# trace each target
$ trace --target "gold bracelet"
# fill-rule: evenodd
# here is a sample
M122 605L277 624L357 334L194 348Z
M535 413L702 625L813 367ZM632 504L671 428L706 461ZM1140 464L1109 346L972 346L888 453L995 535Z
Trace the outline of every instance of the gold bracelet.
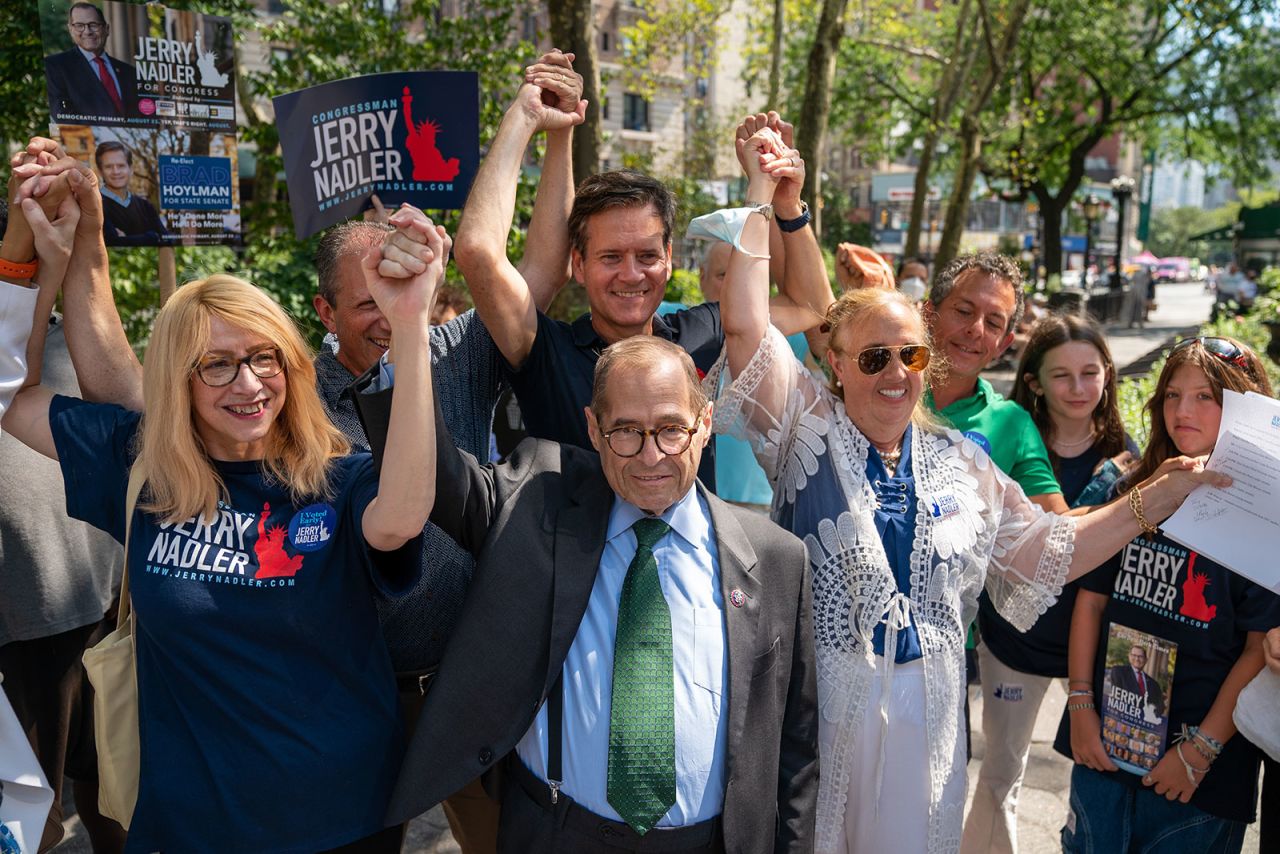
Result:
M1144 533L1150 538L1154 537L1158 530L1157 526L1152 524L1145 518L1143 510L1143 502L1139 487L1135 486L1129 491L1129 505L1137 522Z
M1079 702L1066 704L1066 708L1068 712L1084 710L1096 710L1095 702L1089 702Z

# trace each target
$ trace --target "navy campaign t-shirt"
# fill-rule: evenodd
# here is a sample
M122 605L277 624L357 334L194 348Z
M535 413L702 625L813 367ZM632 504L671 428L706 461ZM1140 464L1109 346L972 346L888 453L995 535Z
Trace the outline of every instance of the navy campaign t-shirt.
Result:
M1002 617L992 605L985 591L981 594L978 621L983 642L998 660L1016 671L1042 676L1066 678L1067 674L1068 638L1077 589L1077 581L1064 585L1058 598L1024 634ZM1065 502L1071 507L1101 504L1112 499L1111 491L1120 472L1112 466L1103 471L1095 471L1104 460L1096 443L1079 456L1060 459L1056 473ZM1140 450L1127 434L1125 440L1126 450L1137 456Z
M1207 715L1225 679L1243 651L1248 631L1266 631L1280 624L1280 597L1158 533L1152 540L1138 535L1109 561L1079 581L1081 588L1110 597L1103 614L1094 666L1094 696L1102 697L1107 643L1112 622L1177 643L1176 657L1169 699L1167 738L1162 750L1169 751L1183 724L1199 726ZM1260 752L1239 734L1230 739L1189 802L1203 811L1228 820L1249 822L1254 820ZM1054 749L1071 758L1069 716L1064 712ZM1123 771L1111 772L1133 788L1143 788L1141 776Z
M377 479L368 453L333 461L331 499L292 504L289 493L254 462L213 462L230 495L211 520L192 518L175 525L135 510L128 561L131 597L136 616L141 752L139 795L126 846L129 851L312 852L339 846L379 831L402 754L403 741L391 664L378 626L373 601L374 584L390 595L410 589L421 572L422 543L415 539L393 553L368 549L360 529L364 510L377 493ZM139 413L57 396L50 407L50 423L66 486L68 513L123 540L127 480Z

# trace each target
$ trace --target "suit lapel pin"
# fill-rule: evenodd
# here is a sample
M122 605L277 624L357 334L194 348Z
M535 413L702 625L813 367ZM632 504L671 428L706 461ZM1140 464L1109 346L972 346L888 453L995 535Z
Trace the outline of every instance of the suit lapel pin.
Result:
M738 588L734 588L730 593L729 599L731 604L735 607L740 608L745 604L747 598L744 592Z

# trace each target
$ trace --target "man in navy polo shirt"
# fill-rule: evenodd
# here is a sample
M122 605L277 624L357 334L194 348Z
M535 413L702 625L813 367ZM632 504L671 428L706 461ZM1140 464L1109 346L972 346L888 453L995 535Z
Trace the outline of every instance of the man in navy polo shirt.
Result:
M526 147L535 132L578 125L584 118L586 102L557 97L573 73L570 54L531 67L475 179L454 246L455 259L470 288L477 310L507 363L509 380L518 398L529 435L591 448L583 409L590 403L595 364L605 346L633 335L652 334L672 341L689 353L700 372L709 370L724 344L718 304L705 304L664 318L655 316L672 271L672 239L677 201L661 182L635 171L618 170L589 177L580 184L568 223L573 277L585 287L590 311L571 324L553 320L536 309L527 284L507 257L507 237L511 229L517 183ZM780 290L792 306L810 309L803 324L815 325L834 298L796 181L783 181L772 206L786 246L788 268ZM714 485L714 459L707 453L698 474L707 486Z

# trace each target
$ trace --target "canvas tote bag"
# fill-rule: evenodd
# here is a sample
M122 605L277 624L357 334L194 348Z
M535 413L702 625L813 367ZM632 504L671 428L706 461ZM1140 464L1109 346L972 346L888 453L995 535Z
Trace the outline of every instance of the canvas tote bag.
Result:
M128 548L132 518L142 485L141 466L131 468L126 495L126 559L122 577L116 629L83 654L84 667L95 692L93 711L99 778L98 810L128 829L136 802L139 782L140 754L139 720L135 649L135 628L129 593Z

